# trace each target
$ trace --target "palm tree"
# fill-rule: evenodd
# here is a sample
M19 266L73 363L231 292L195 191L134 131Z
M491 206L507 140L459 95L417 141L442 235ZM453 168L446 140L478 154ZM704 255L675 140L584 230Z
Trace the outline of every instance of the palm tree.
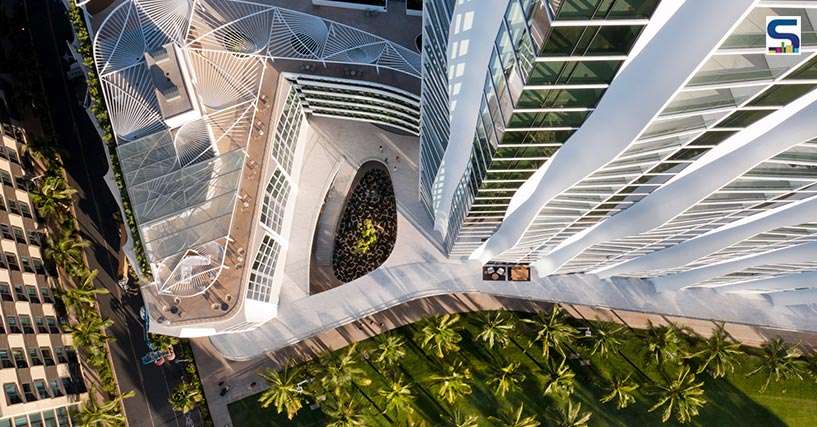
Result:
M96 296L99 295L109 294L109 290L101 288L102 289L93 289L89 290L85 289L69 289L65 291L58 291L64 305L68 308L73 308L74 312L78 315L83 312L89 307L93 306L96 302Z
M808 357L807 360L807 370L811 376L815 379L815 382L817 382L817 353L813 353L812 356Z
M616 373L606 386L608 393L600 399L600 402L605 403L609 402L615 399L617 409L622 409L635 402L635 398L633 394L640 386L630 380L631 374L624 376L617 374Z
M592 338L594 341L591 352L592 356L598 354L602 359L606 360L609 355L619 347L620 347L622 342L620 337L625 327L619 326L614 326L614 324L607 322L602 322L597 317L594 326L594 335Z
M574 390L574 380L575 374L565 363L564 358L557 367L551 358L545 367L542 379L545 385L544 395L553 395L561 397L566 397L572 394Z
M80 274L75 277L75 283L77 286L77 288L86 290L95 289L94 280L97 278L99 271L95 269L89 272L87 269L83 269Z
M115 339L106 335L104 331L115 323L110 319L102 319L94 313L81 320L75 325L64 329L71 334L75 345L82 347L90 351L99 348L107 342L114 341Z
M702 357L704 360L703 364L699 367L696 373L699 374L708 369L710 374L713 378L725 377L727 373L734 372L735 365L739 363L738 359L743 353L740 348L739 344L729 342L727 333L722 324L713 329L712 337L705 340L705 348L692 356L697 357Z
M57 219L58 223L67 213L73 201L72 197L78 191L67 187L61 176L46 176L41 182L39 188L30 191L31 199L35 205L40 216L47 219Z
M461 362L457 362L447 368L447 374L432 376L431 381L435 383L438 389L438 394L440 398L452 405L463 396L471 394L472 388L468 382L471 378L471 371L467 368L463 368Z
M674 412L676 419L683 424L688 422L699 413L699 409L708 401L703 397L704 393L703 386L705 382L696 382L695 374L693 374L688 366L681 366L677 378L672 380L665 378L665 383L654 385L651 394L659 396L658 401L647 411L651 412L659 408L664 407L662 415L662 422L667 422Z
M499 412L499 417L489 416L488 418L492 423L493 425L501 427L538 427L540 424L533 415L525 417L523 413L524 411L524 404L521 404L515 411L513 408L509 407Z
M478 427L478 422L479 418L474 415L465 415L461 412L459 410L455 410L452 416L448 418L446 426L449 427Z
M125 419L120 409L121 401L134 395L133 391L129 392L105 402L101 403L97 400L97 394L95 388L91 386L88 399L84 401L79 411L73 415L75 425L101 427L125 427Z
M402 358L406 355L405 344L405 339L400 336L394 335L389 335L377 346L380 352L378 356L375 360L376 363L386 367L392 367L398 364Z
M53 140L53 136L36 137L32 136L27 136L26 143L21 145L21 155L27 155L32 159L40 162L46 168L53 162L59 162L59 157L65 152L59 147L57 147Z
M326 413L335 420L326 427L362 427L367 425L368 417L361 412L358 406L358 400L352 398L348 396L337 396L337 400L332 404L326 405Z
M501 348L505 348L510 343L510 333L515 329L513 325L506 314L500 311L492 313L482 312L476 317L481 331L476 337L486 343L489 349L493 349L497 343Z
M648 319L647 340L647 353L649 360L653 361L659 366L663 366L664 362L669 361L676 361L681 354L683 342L682 336L674 325L666 326L655 326Z
M766 375L766 380L759 392L765 392L772 379L779 383L782 378L785 386L785 381L794 378L802 380L807 366L807 362L801 359L802 353L796 346L789 346L779 337L769 341L765 342L762 347L763 352L760 364L757 368L745 375L748 377L764 371Z
M519 390L521 389L521 383L525 380L526 376L519 370L521 364L512 362L505 366L496 367L496 372L494 376L488 380L487 385L493 385L495 393L501 397L505 396L507 392Z
M459 320L459 314L445 314L441 316L437 315L427 319L420 333L420 340L423 347L428 350L433 350L438 358L443 358L447 353L459 351L458 344L462 338L458 331L461 327L457 324Z
M365 372L361 368L357 366L357 360L355 357L356 344L352 344L344 354L339 357L335 357L332 353L328 352L323 354L320 361L323 368L324 373L321 379L321 385L327 390L332 392L337 396L357 384L367 386L372 381L364 376Z
M291 420L302 407L302 402L299 395L302 391L298 389L298 377L300 374L300 369L289 369L289 361L280 372L270 368L257 373L268 383L269 389L263 392L258 400L264 409L273 404L279 414L286 410L288 418Z
M524 319L523 321L532 325L536 331L536 336L533 342L538 342L542 343L543 357L549 359L551 347L564 357L565 353L564 349L566 345L570 345L577 337L578 331L567 323L565 316L558 305L554 305L550 314L538 313L535 319Z
M179 339L173 336L157 334L149 334L149 341L154 350L161 351L166 351L170 350L173 346L179 343Z
M50 236L46 237L47 247L45 250L45 255L66 272L72 273L83 264L82 253L83 249L89 246L89 242L77 240L73 235L72 231L66 229L58 242L54 242Z
M402 376L399 376L392 381L388 381L387 388L379 390L379 394L383 397L386 402L385 411L392 411L398 415L405 415L408 419L414 411L413 404L415 397L412 390L412 385L405 382Z
M578 403L574 406L572 401L568 401L566 406L559 406L547 411L549 417L555 427L587 427L589 420L592 416L592 412L581 412L581 403Z
M168 399L174 411L185 413L189 412L195 409L198 405L204 401L204 396L203 396L200 388L188 382L182 382L174 389Z

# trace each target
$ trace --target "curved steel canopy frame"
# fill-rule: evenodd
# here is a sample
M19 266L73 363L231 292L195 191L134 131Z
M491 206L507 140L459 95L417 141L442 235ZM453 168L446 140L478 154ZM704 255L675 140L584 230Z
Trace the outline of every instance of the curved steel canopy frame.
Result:
M94 38L94 56L117 141L117 150L134 213L161 295L197 296L213 283L223 267L224 249L220 242L226 242L235 210L242 170L246 161L246 149L265 60L280 58L319 61L325 63L354 63L386 68L420 78L422 61L416 52L374 35L336 22L283 8L239 0L131 0L120 5L107 16ZM179 129L170 129L163 119L157 87L144 54L159 51L170 43L177 47L181 69L189 70L196 93L188 93L191 103L201 102L200 118L185 122ZM200 253L211 244L220 246L222 250L207 250L210 268L192 266L205 271L191 274L185 260L192 256L191 265L204 260Z

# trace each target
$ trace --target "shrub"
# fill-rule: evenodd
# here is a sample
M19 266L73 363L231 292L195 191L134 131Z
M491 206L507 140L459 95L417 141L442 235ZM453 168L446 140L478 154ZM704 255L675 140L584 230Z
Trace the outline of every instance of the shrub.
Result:
M367 219L362 223L358 224L358 228L360 232L360 236L356 242L354 251L360 254L364 254L368 253L376 242L378 237L376 229L371 219Z

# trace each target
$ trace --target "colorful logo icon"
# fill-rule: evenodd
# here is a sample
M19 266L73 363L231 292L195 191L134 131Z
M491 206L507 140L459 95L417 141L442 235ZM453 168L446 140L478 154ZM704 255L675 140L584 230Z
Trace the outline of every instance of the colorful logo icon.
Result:
M767 54L777 54L800 55L801 28L801 18L798 16L767 16L766 21L766 38Z

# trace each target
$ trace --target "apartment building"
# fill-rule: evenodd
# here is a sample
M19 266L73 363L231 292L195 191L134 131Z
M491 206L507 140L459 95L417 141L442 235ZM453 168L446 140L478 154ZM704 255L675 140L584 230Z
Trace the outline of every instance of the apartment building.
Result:
M0 201L0 225L2 253L0 260L0 310L2 317L0 324L0 383L3 389L3 396L0 400L0 427L38 427L71 426L70 413L87 394L71 336L62 330L66 320L60 316L55 306L56 273L46 268L43 258L44 231L35 214L29 191L37 178L22 156L26 136L24 130L8 123L2 123L2 144L0 148L0 179L2 186Z

